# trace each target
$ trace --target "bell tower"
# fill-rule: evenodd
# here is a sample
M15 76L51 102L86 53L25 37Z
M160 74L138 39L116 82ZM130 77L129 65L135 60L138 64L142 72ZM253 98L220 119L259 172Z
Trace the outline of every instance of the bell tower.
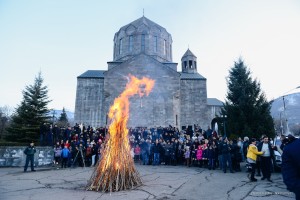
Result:
M197 73L197 57L188 49L182 57L181 59L182 67L182 72L185 73Z

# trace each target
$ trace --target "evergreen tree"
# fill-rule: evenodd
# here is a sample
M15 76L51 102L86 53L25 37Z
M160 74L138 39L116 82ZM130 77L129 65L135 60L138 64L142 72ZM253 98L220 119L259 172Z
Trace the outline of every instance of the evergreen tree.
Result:
M43 124L49 120L49 115L48 117L49 110L47 106L50 101L48 98L48 90L47 86L43 86L43 79L40 71L37 77L36 77L33 85L26 86L22 93L23 93L23 99L20 104L16 109L12 117L12 121L10 127L7 128L8 133L7 140L14 141L23 143L27 143L31 141L37 142L39 137L39 133L40 125Z
M6 127L8 126L10 118L8 109L9 110L8 106L3 106L5 107L0 107L0 140L4 138L4 136L6 133Z
M58 123L60 127L64 127L68 124L68 120L66 112L64 106L63 109L58 121Z
M260 88L260 84L258 81L251 78L251 74L247 67L244 63L242 59L239 59L229 71L229 76L227 81L228 89L224 106L224 108L221 112L222 115L227 115L226 123L226 127L228 132L236 136L244 136L260 138L264 134L270 137L274 137L274 127L273 120L270 113L271 104L267 101L265 96Z

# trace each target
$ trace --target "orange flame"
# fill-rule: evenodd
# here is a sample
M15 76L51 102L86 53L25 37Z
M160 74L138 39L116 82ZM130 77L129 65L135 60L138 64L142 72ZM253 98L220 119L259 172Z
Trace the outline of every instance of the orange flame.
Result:
M112 165L115 165L115 169L119 169L122 164L117 162L114 158L120 156L121 156L119 151L123 146L127 155L130 155L130 149L128 137L128 133L127 124L129 116L129 104L130 106L129 98L137 93L141 97L145 95L148 96L154 86L155 81L151 79L144 77L141 79L136 78L136 77L129 74L130 80L127 84L125 90L114 100L114 104L110 108L108 116L111 121L109 128L109 137L107 145L106 157L106 161L105 166L102 170L103 171ZM129 157L125 159L130 159Z
M141 97L150 93L154 86L155 81L145 77L139 79L129 74L130 80L126 86L125 90L114 100L114 104L110 108L108 115L111 121L109 128L109 136L106 141L106 144L102 153L101 154L101 159L96 168L92 176L88 185L88 190L116 191L128 189L142 184L139 174L134 165L133 159L131 158L127 124L129 116L129 98L136 94L137 94Z

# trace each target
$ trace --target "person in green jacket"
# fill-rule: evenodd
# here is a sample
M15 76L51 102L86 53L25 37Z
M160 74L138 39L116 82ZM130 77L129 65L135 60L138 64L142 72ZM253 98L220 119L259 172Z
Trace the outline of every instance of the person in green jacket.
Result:
M37 171L35 170L34 169L34 154L36 153L36 149L33 142L31 142L29 146L24 150L24 154L26 155L26 162L24 168L24 172L26 172L28 167L29 161L31 162L31 171Z

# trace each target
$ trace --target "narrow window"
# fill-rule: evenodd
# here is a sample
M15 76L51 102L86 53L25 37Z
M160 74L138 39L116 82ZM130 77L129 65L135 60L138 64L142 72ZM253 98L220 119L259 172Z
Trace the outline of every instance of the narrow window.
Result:
M141 50L144 51L145 51L145 35L143 35L145 34L141 35Z
M186 70L187 66L187 61L184 61L184 67Z
M131 34L129 37L129 52L132 52L133 48L133 37Z
M157 41L157 36L155 36L154 39L154 52L157 52L157 43L158 39Z
M192 69L192 62L193 61L189 60L189 68Z
M122 45L123 42L122 37L119 42L119 55L123 53L122 52L123 44Z
M116 57L117 51L116 46L117 46L115 42L114 45L114 59Z
M197 69L197 65L195 60L194 62L194 66L196 70Z
M167 52L166 44L166 40L164 40L164 44L163 47L164 49L163 50L165 56L167 54L166 50Z

